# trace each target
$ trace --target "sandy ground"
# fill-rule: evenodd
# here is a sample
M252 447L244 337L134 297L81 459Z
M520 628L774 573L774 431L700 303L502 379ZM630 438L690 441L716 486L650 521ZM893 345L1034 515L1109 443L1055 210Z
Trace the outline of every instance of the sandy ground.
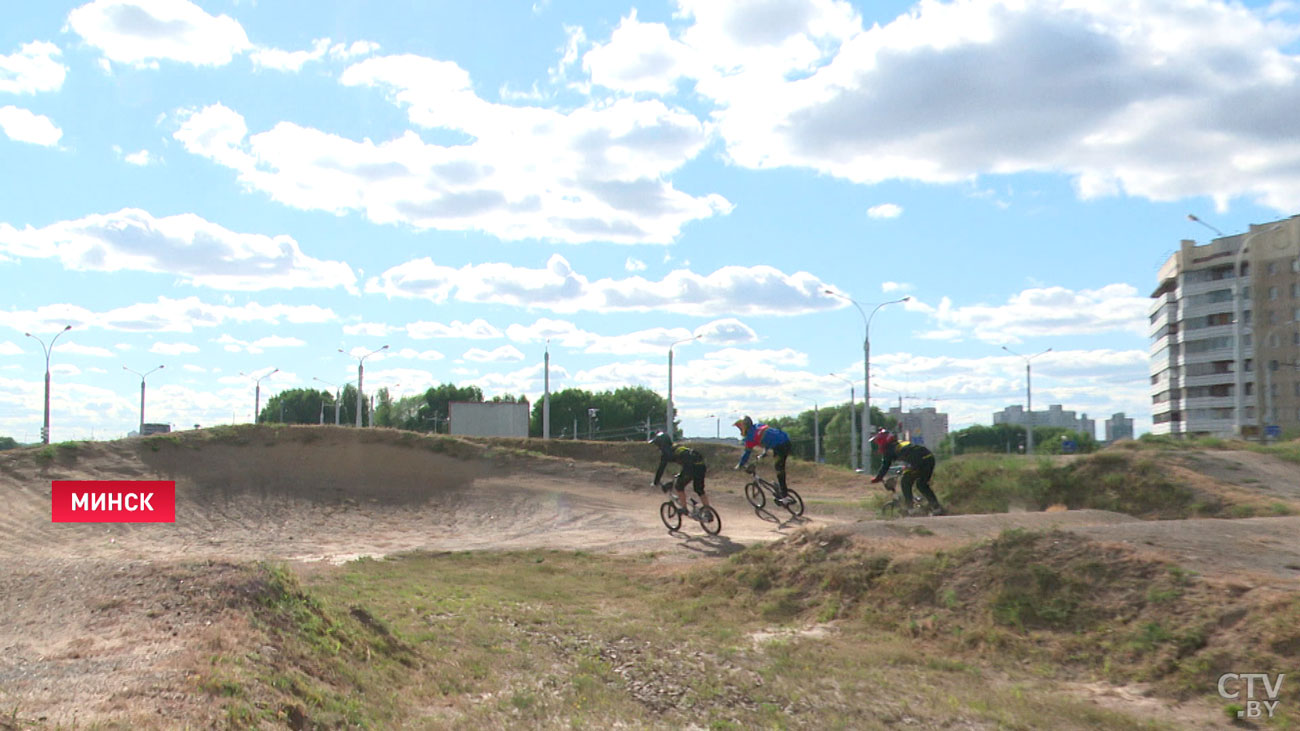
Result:
M163 718L201 714L179 673L189 655L214 642L209 629L223 610L214 600L236 563L262 559L333 562L414 550L504 550L542 547L610 552L658 552L671 561L724 556L755 542L774 540L802 527L842 525L897 552L923 551L994 535L1007 528L1060 528L1170 558L1205 575L1249 577L1252 582L1300 586L1300 517L1149 522L1099 510L878 521L866 512L840 509L831 517L817 515L816 499L846 498L846 488L796 484L811 503L806 519L792 520L784 510L754 511L740 493L744 475L715 469L709 491L724 523L721 537L711 537L691 521L671 535L658 520L658 507L664 498L645 470L611 464L492 455L466 460L394 443L359 443L348 430L325 430L324 437L150 449L141 442L82 445L75 455L42 461L30 451L0 455L0 491L6 506L0 522L0 715L65 726L146 706ZM49 520L51 479L165 479L177 482L178 506L175 524L139 525L55 524ZM1260 490L1300 493L1300 469L1280 462L1279 473L1259 482ZM1223 473L1240 478L1246 462L1258 468L1257 455L1214 454Z

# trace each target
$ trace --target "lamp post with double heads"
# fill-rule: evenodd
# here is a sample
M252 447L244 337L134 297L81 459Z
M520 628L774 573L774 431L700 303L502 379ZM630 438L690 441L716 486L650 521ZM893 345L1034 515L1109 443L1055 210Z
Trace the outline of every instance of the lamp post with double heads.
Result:
M356 428L362 428L362 422L363 400L362 392L363 388L364 365L364 360L370 356L389 348L387 344L375 350L358 357L357 397L356 398ZM339 347L338 352L348 354L348 353Z
M51 385L50 364L51 354L55 343L60 335L73 327L69 324L52 338L48 346L38 337L28 332L23 334L38 341L41 345L44 352L46 364L44 383L44 415L42 435L42 443L49 444L50 438L50 389Z
M869 316L863 309L861 303L846 295L830 289L824 289L825 293L847 300L854 305L862 316L864 323L864 339L863 343L864 361L864 396L862 409L860 451L863 456L864 468L868 465L870 451L869 444L871 428L870 405L870 323L876 313L882 308L887 305L910 301L910 296L877 304Z
M335 424L336 426L340 424L341 390L341 386L324 380L317 377L313 377L313 381L318 381L327 385L332 386L336 389L335 408ZM343 385L346 385L351 382L348 382Z
M255 377L247 373L241 371L240 375L249 378L255 382L255 399L254 424L259 423L260 417L260 381L265 378L276 373L280 369L276 368L271 371L261 376Z
M675 435L673 427L674 418L674 411L672 391L673 348L677 345L693 341L699 339L701 335L696 335L689 338L683 339L670 344L668 351L668 373L666 413L666 427L664 433L675 440Z
M139 435L143 436L145 420L145 395L146 391L145 380L149 374L164 368L164 365L160 365L155 368L142 374L123 365L123 369L141 377L140 409Z
M1011 350L1003 345L1002 349L1013 355L1024 359L1026 371L1026 393L1027 397L1026 416L1027 424L1026 455L1033 455L1033 427L1031 383L1031 360L1051 351L1050 347L1043 351L1031 356L1024 356Z
M828 374L846 383L850 386L850 407L849 411L850 419L850 434L849 438L850 448L850 460L849 465L850 469L862 468L859 458L858 448L857 429L856 430L857 421L855 410L855 384L850 380L844 377L834 373Z

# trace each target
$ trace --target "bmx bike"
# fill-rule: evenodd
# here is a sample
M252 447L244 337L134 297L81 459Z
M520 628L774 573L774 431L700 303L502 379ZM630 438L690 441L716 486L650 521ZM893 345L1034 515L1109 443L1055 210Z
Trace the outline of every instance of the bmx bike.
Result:
M759 476L756 471L756 464L750 463L744 469L753 478L744 487L745 498L757 511L764 508L770 494L774 503L784 506L794 518L801 516L806 508L800 495L795 490L787 488L785 501L778 500L776 496L779 486Z
M914 492L911 506L905 509L903 495L896 489L901 476L903 469L891 468L890 472L883 480L884 487L889 493L889 497L880 507L877 514L884 519L891 519L908 516L917 517L927 517L932 514L930 506L919 493Z
M721 517L713 507L700 504L694 497L690 498L689 508L680 505L675 495L661 504L659 512L662 521L671 533L679 530L682 524L683 516L691 518L698 521L705 532L710 535L719 535L722 525Z

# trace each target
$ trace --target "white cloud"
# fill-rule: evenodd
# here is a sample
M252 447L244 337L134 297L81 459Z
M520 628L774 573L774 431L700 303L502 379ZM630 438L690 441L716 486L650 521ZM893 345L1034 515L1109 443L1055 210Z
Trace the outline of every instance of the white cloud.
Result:
M841 303L823 292L827 285L808 272L786 274L769 266L727 266L705 276L685 270L675 270L656 282L637 277L591 281L571 268L567 260L558 254L549 258L546 269L528 269L504 263L489 263L456 268L439 265L428 258L409 261L366 281L366 291L393 297L424 298L438 303L453 299L463 302L505 304L567 313L585 311L664 311L706 317L723 313L795 315L840 307Z
M633 8L628 17L623 18L606 44L597 44L582 57L583 68L587 71L593 83L624 92L649 92L666 95L674 91L678 79L688 74L688 67L692 65L694 52L687 46L671 39L665 25L658 23L642 23L637 20L637 11Z
M588 52L591 77L633 89L666 91L678 75L695 81L695 90L714 105L712 120L732 162L749 168L799 167L865 184L895 179L942 183L973 182L978 176L1051 171L1070 176L1080 197L1127 195L1162 201L1205 195L1221 206L1241 196L1286 213L1300 207L1300 140L1286 121L1300 104L1300 79L1294 47L1300 31L1294 16L1227 2L1169 3L1164 0L924 1L885 25L866 28L849 3L832 0L718 2L679 0L677 18L687 24L676 36L664 26L625 19L600 50L624 48L628 55L607 60Z
M62 136L62 130L47 117L33 113L29 110L9 105L0 108L0 128L11 140L49 147L56 145Z
M84 356L97 357L113 357L116 355L110 350L102 347L81 345L75 342L70 342L66 343L60 343L58 348L61 352Z
M382 323L357 323L343 326L343 334L355 336L378 337L383 337L399 329Z
M235 170L244 184L290 207L337 212L359 211L376 223L404 223L420 229L482 231L505 240L540 239L570 242L669 243L692 221L730 212L732 205L718 194L691 195L676 189L668 176L700 153L710 139L708 126L690 113L652 99L626 99L590 104L568 111L493 103L476 95L469 74L454 63L409 55L368 58L349 67L339 79L344 85L374 89L405 110L412 124L463 139L447 144L429 144L415 130L385 141L355 140L285 121L250 137L243 116L219 104L182 112L175 136L187 150Z
M19 355L24 352L22 348L10 341L0 342L0 355L6 356Z
M1143 337L1147 332L1149 299L1140 295L1133 286L1126 284L1112 284L1093 290L1072 290L1061 287L1051 287L1027 289L1009 298L1005 304L954 306L946 296L936 308L917 302L908 309L929 312L944 333L955 330L969 333L977 339L996 344L1015 344L1024 338L1077 336L1110 332L1122 332Z
M313 40L311 51L288 51L272 48L259 48L250 53L250 59L256 67L287 72L298 72L307 62L321 60L330 49L330 40L326 38Z
M462 357L466 360L473 362L509 362L522 361L525 357L522 352L510 345L504 345L490 351L474 348L466 351Z
M178 275L186 283L218 289L248 291L272 289L343 287L355 293L356 276L346 263L314 259L302 253L296 241L287 235L238 234L190 213L160 218L138 209L124 209L112 214L88 216L79 220L59 222L36 230L29 226L21 230L0 222L0 252L22 257L58 257L66 269L77 271L140 271Z
M703 342L715 345L733 345L757 342L758 338L754 330L740 321L733 319L724 319L711 322L696 329L695 334L700 336Z
M155 342L150 349L151 353L174 356L197 353L201 350L198 347L191 344L178 342L174 343L169 343Z
M29 94L60 90L66 77L67 69L57 58L61 55L61 50L53 43L37 41L24 44L17 53L10 55L0 55L0 93Z
M252 354L259 354L270 348L298 347L305 346L306 342L296 337L268 336L250 342L237 339L226 333L212 341L222 345L227 352L244 352Z
M156 160L147 149L143 149L136 152L127 154L122 158L129 164L142 167L148 165Z
M628 257L624 267L626 271L633 272L644 271L647 267L646 263L638 259L632 257Z
M99 49L108 60L139 67L154 65L163 60L206 66L220 66L229 63L235 55L249 49L250 44L244 31L238 22L226 15L212 16L189 0L95 0L73 10L68 17L68 26L90 45Z
M897 218L902 215L903 211L902 207L892 203L887 203L874 206L868 209L868 217L878 219L890 219Z
M317 324L337 322L338 317L332 310L312 305L262 305L255 302L240 306L206 304L194 297L179 299L160 297L155 302L134 304L101 312L94 312L78 305L66 304L43 305L33 310L7 310L0 323L20 332L57 332L70 323L77 330L98 328L115 331L142 332L193 332L195 328L218 327L228 323L243 323L258 322L275 325L287 322L293 324Z
M392 353L392 357L397 358L402 358L426 361L430 361L441 360L445 358L443 354L434 350L424 350L422 351L410 348L405 348Z
M881 291L885 293L906 292L910 291L914 288L912 284L908 283L887 281L881 283Z
M451 338L472 339L494 339L502 337L502 332L494 326L481 319L477 319L469 323L454 321L447 323L424 321L409 323L406 327L406 332L408 336L415 339Z

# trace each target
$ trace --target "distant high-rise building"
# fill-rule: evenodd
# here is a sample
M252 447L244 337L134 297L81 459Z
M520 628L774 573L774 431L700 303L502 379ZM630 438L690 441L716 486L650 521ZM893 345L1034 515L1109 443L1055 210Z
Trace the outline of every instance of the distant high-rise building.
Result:
M1300 372L1295 365L1300 359L1300 215L1286 219L1252 226L1247 233L1219 237L1202 246L1186 239L1160 268L1150 310L1150 387L1154 433L1178 435L1253 436L1272 424L1281 427L1300 425ZM1240 323L1236 318L1237 306L1234 285L1240 285ZM1254 364L1266 364L1261 373Z
M891 407L888 415L896 420L899 425L899 432L912 441L921 443L932 448L937 447L946 437L948 433L948 414L939 412L934 407L915 408L905 413L898 407Z
M1095 421L1088 418L1085 412L1076 418L1074 410L1063 410L1062 404L1049 405L1047 410L1036 410L1028 415L1021 405L1008 406L1001 411L993 413L993 424L1028 425L1032 416L1032 426L1060 427L1084 433L1095 438Z
M1118 412L1104 422L1105 441L1108 443L1123 439L1130 439L1134 438L1134 420L1131 418L1126 418L1124 412Z

